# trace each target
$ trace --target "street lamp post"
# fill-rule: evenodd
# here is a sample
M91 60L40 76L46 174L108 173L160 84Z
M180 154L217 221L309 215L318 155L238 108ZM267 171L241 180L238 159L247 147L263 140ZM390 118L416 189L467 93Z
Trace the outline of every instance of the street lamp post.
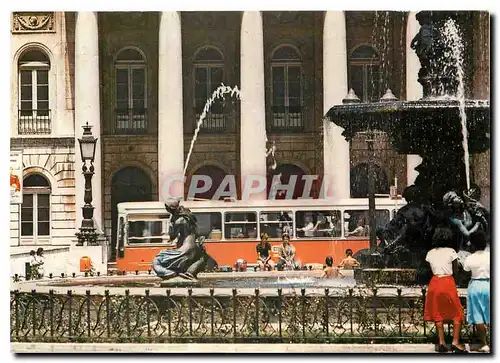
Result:
M81 156L83 163L82 170L85 180L84 206L82 208L82 213L83 217L80 229L76 234L78 241L77 245L82 247L86 241L88 245L96 245L98 234L94 225L93 216L94 207L92 205L92 185L91 181L94 174L94 168L93 163L95 155L97 139L92 134L91 130L92 126L87 123L83 127L84 130L82 138L78 139L79 143ZM87 165L87 161L90 163L89 168Z

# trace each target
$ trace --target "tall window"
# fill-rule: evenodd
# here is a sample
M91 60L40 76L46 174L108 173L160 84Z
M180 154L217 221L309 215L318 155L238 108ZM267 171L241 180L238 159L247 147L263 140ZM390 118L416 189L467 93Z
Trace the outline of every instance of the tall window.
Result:
M364 102L378 102L381 96L380 79L380 59L378 54L373 47L366 45L361 45L354 49L349 58L349 87L353 89L358 97Z
M302 103L302 65L300 57L294 48L287 46L283 46L274 51L271 63L272 85L272 121L271 128L277 131L294 130L298 130L302 129L304 125Z
M49 102L49 78L50 62L46 54L38 50L29 50L22 55L19 59L18 65L19 75L19 119L18 130L19 134L50 134L51 130Z
M147 131L147 107L146 84L146 63L144 57L138 50L131 48L127 48L119 52L115 62L116 96L116 133L141 133Z
M207 101L215 90L220 86L223 81L223 57L220 51L214 48L207 47L201 50L196 54L194 62L194 104L196 119L194 122L195 127ZM209 111L206 116L200 130L207 132L216 132L225 130L225 120L223 108L223 101L217 100L211 106Z
M46 178L39 174L33 174L26 177L23 182L23 202L21 206L21 238L37 243L49 242L50 234L50 200L51 190L50 185Z

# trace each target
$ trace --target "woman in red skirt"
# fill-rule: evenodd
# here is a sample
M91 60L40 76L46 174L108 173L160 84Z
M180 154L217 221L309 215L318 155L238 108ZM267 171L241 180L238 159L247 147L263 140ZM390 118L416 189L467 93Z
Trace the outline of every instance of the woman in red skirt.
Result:
M439 345L438 352L447 352L448 350L445 345L444 330L443 322L453 322L453 332L452 351L456 353L466 353L464 346L459 344L461 325L464 317L463 310L458 294L454 278L458 271L458 256L455 250L449 247L452 242L452 230L445 228L437 228L434 233L433 238L433 248L427 253L426 260L430 265L433 275L428 287L425 305L424 320L429 321L434 321L438 334Z

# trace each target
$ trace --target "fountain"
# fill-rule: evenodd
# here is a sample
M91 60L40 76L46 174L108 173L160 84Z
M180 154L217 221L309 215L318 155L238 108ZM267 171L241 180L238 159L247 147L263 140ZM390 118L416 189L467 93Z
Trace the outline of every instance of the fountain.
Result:
M404 154L419 154L422 158L422 163L415 168L419 174L409 192L409 207L396 217L406 221L402 224L393 220L390 233L386 230L377 232L379 238L392 234L392 248L403 250L409 239L401 238L402 234L408 235L411 230L421 230L427 218L435 217L433 224L446 223L440 216L447 206L443 202L443 196L449 191L455 190L458 195L464 195L477 208L477 198L472 197L469 166L469 154L484 152L490 148L490 109L488 100L465 100L463 61L463 46L460 39L457 23L464 13L448 11L420 11L416 16L421 26L419 33L413 39L411 45L420 60L421 68L418 74L418 82L423 86L423 98L416 101L399 101L389 89L379 102L371 103L361 103L352 90L342 105L333 106L325 116L344 129L343 136L349 141L358 133L375 132L386 132L390 143L397 152ZM409 264L415 267L429 249L430 233L421 233L417 236L412 236L410 250L416 253ZM404 213L410 214L418 210L425 214L425 218L408 220L404 218ZM378 252L387 252L385 240L378 247ZM426 213L432 210L432 216Z

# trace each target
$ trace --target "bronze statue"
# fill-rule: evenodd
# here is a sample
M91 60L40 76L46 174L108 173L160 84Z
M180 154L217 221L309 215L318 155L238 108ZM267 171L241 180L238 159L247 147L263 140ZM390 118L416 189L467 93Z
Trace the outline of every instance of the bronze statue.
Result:
M177 249L166 249L162 251L152 261L153 269L158 276L164 279L169 279L178 276L188 279L194 280L199 272L204 270L208 266L214 267L216 263L214 259L208 255L203 245L204 237L200 237L198 231L196 224L196 218L190 210L181 206L178 200L170 200L165 203L166 210L171 214L171 225L169 233L172 240L176 240Z

